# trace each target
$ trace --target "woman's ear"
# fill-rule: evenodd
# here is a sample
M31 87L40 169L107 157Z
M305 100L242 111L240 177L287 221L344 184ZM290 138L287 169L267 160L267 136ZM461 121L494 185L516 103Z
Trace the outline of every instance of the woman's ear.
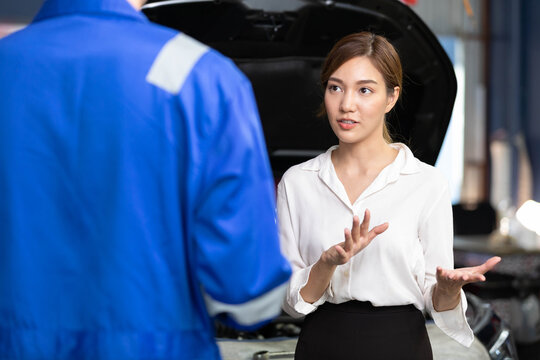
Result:
M387 96L387 105L385 111L385 113L387 113L392 110L392 109L395 105L399 97L400 92L400 88L397 86L396 85L393 89L393 92L391 93Z

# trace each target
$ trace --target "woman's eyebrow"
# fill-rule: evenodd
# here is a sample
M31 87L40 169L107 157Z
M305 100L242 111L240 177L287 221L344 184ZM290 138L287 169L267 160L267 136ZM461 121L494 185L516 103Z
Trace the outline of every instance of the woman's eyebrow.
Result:
M358 84L365 84L369 83L376 84L378 83L374 80L370 79L365 79L367 80L359 80L355 83Z
M362 79L364 80L359 80L354 84L360 85L369 83L376 84L378 83L374 80L370 79ZM332 81L340 84L344 84L344 81L338 78L332 77L331 76L328 80L328 81Z
M333 81L336 82L340 84L343 84L344 83L341 79L333 77L331 77L327 80L329 81Z

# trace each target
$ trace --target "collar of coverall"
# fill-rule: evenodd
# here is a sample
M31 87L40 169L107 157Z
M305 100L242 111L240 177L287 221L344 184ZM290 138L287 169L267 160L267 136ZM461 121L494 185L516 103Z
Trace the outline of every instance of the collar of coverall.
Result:
M48 18L79 13L111 14L118 16L131 18L140 21L148 21L142 13L134 9L132 5L127 0L45 0L40 10L34 19L34 22L40 21Z

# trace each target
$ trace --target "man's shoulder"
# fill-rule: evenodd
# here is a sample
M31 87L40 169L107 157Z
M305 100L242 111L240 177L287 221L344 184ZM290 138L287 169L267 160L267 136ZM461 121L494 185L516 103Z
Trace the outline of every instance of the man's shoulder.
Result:
M240 83L245 82L245 76L236 66L234 62L217 51L205 44L184 33L175 31L162 33L166 35L167 39L163 41L157 54L153 62L152 67L147 78L151 83L160 84L160 86L172 93L178 93L185 81L191 80L196 82L200 87L209 86L215 89L216 82L225 85L236 86Z

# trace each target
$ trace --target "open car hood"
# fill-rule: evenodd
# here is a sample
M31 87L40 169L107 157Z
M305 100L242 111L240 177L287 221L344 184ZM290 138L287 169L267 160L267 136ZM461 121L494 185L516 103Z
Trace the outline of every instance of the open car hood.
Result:
M320 68L325 57L335 42L347 34L367 30L385 36L396 48L401 58L404 74L402 97L387 119L394 140L406 143L420 160L433 165L437 158L450 120L457 88L457 84L452 64L437 39L420 18L407 6L396 0L354 0L332 1L268 0L174 1L150 1L142 10L151 21L182 31L233 59L238 66L251 80L258 105L270 159L274 173L278 178L289 166L313 157L335 144L337 140L326 119L317 118L316 114L323 99L323 94L319 80Z

